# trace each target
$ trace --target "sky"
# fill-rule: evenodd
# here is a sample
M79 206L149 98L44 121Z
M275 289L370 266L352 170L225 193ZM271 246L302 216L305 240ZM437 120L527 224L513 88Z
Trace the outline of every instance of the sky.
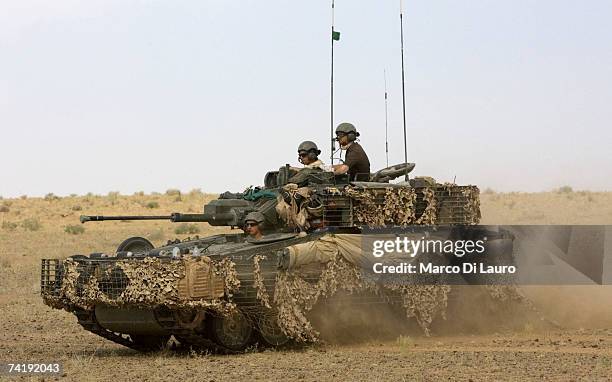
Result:
M0 196L97 193L202 189L206 192L240 191L251 185L262 185L265 172L288 164L297 165L297 145L304 140L313 140L321 146L323 161L330 162L330 0L150 1L0 0ZM565 185L587 190L612 190L612 3L608 0L569 1L565 0L404 0L406 99L408 160L417 164L413 174L503 191L546 191ZM389 163L403 163L399 1L375 0L336 0L335 24L342 37L335 45L335 124L346 121L355 123L374 170L385 167L385 130L384 74L386 70L389 96Z

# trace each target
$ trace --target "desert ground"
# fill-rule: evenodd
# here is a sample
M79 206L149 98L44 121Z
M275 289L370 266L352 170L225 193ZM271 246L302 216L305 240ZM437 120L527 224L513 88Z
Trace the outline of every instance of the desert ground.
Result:
M146 236L157 245L173 238L216 233L227 230L202 224L182 226L163 221L147 222L111 222L80 224L77 217L82 214L166 214L172 212L199 212L206 202L217 196L195 191L184 193L169 189L166 193L123 195L118 194L59 197L50 194L43 198L24 197L0 200L0 362L61 362L64 367L63 375L44 379L81 380L198 380L207 381L252 380L435 380L612 380L612 288L605 286L526 287L521 290L533 304L536 310L510 310L485 304L476 297L435 323L431 336L427 337L416 327L379 335L367 328L355 331L359 336L328 336L321 344L278 350L255 348L238 355L223 355L165 350L150 354L141 354L98 337L81 329L74 315L47 307L40 298L40 259L98 252L112 252L122 240L131 236ZM498 193L488 190L481 194L482 224L612 224L612 193L578 192L563 188L556 191L544 193Z

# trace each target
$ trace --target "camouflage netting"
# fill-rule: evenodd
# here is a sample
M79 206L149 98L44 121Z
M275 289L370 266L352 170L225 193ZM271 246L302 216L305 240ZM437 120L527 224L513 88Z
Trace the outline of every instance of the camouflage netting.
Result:
M378 227L389 225L398 226L406 226L412 224L422 225L445 224L478 224L480 217L480 208L479 189L475 186L458 186L452 183L438 184L433 183L430 187L420 188L388 187L384 189L378 188L358 188L349 186L344 189L344 194L348 196L353 200L354 216L357 223ZM419 197L424 205L421 210L416 207Z
M343 197L352 201L352 219L334 223L362 225L367 225L373 227L444 224L478 224L480 217L480 208L479 189L475 186L460 186L453 183L438 184L432 178L420 177L424 187L409 187L387 186L377 187L347 186L340 190L331 186L325 189L325 197ZM276 211L281 220L290 228L306 230L310 227L310 220L319 218L324 209L329 208L328 214L335 212L336 205L333 201L329 206L320 206L321 210L316 213L310 204L319 197L308 187L299 187L295 184L287 184L277 198Z
M357 222L375 227L383 226L390 223L403 226L416 222L415 211L415 204L417 196L414 188L393 188L389 187L384 190L384 202L382 203L378 200L383 191L380 189L357 189L353 187L346 187L344 191L346 195L350 197L356 202L354 205L354 215Z
M467 199L468 203L464 207L467 216L469 216L468 224L479 224L481 216L480 209L480 202L479 191L478 187L474 186L470 186L464 188L462 192Z
M253 286L257 292L257 298L265 308L271 309L271 307L269 299L269 295L267 291L261 271L260 261L267 259L265 255L258 255L254 257L254 281Z
M316 282L307 281L308 276L298 270L279 272L276 279L276 286L273 300L278 313L279 326L286 335L298 341L317 342L319 333L312 326L305 314L322 298L330 297L340 290L350 293L376 289L375 285L364 280L356 267L339 256L335 256L332 260L327 263Z
M287 271L282 271L277 274L274 295L272 301L264 284L259 263L263 259L260 255L254 259L254 271L255 277L254 286L257 290L257 297L262 305L277 312L279 326L285 335L298 341L309 342L317 342L319 334L307 318L307 313L323 298L328 298L341 291L351 294L369 292L381 297L398 296L409 318L414 318L428 336L430 325L439 313L444 317L450 287L446 285L382 285L364 277L358 264L360 261L357 248L349 242L360 239L354 235L328 235L320 240L292 247L299 258L295 265ZM312 271L307 270L306 264L321 264L322 270L318 276L313 277Z
M393 287L389 286L388 289L399 291L402 297L403 305L409 318L414 317L427 336L430 334L430 327L434 319L438 314L444 319L446 319L446 310L448 303L448 295L451 290L451 285L404 285Z
M223 314L231 312L235 307L231 300L232 293L238 290L240 285L235 268L235 264L228 259L216 262L207 257L185 257L181 260L165 261L152 257L137 261L129 260L120 260L99 268L92 272L93 266L83 265L72 259L63 260L63 270L62 285L59 291L43 291L43 298L46 304L55 308L71 311L75 308L90 310L97 304L120 307L156 308L161 306L175 308L204 308ZM204 262L212 266L213 272L224 280L225 294L230 297L229 301L218 299L187 299L179 297L178 282L185 277L185 270L189 263Z

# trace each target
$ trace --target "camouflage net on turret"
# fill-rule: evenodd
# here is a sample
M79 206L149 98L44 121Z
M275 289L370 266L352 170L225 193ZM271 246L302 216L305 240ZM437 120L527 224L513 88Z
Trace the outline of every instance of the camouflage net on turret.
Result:
M428 187L417 188L403 187L371 188L360 188L349 186L344 189L344 194L353 200L353 207L354 219L356 223L372 227L445 224L478 224L480 217L480 208L479 191L476 186L459 186L450 183L434 184Z
M99 304L117 307L157 308L162 306L170 308L199 308L208 309L221 314L229 314L236 307L231 301L232 295L240 286L234 263L228 259L214 261L207 257L186 257L180 260L166 261L151 257L140 260L122 260L94 265L80 263L72 259L62 260L61 288L59 290L51 289L42 291L43 299L46 304L55 308L72 311L76 308L88 310ZM215 274L223 280L224 294L231 299L213 298L190 299L180 295L179 286L180 281L185 278L186 269L189 265L198 263L210 266Z

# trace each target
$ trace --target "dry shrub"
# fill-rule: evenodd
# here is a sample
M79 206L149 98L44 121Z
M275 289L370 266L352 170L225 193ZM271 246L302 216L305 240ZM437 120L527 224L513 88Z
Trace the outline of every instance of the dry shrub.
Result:
M483 192L483 194L490 195L496 194L496 191L489 187L487 187Z
M13 222L5 221L3 221L2 224L2 229L11 231L17 228L18 224Z
M10 208L6 205L2 204L4 205L0 205L0 213L6 213L10 211Z
M192 197L203 197L204 195L204 193L200 190L202 189L196 188L198 189L194 189L189 192L189 196Z
M193 224L183 223L174 229L175 234L196 234L200 232L200 228L195 224Z
M79 205L75 205L71 207L71 210L74 211L82 211L82 207Z
M120 193L116 191L112 191L107 194L107 200L112 204L110 205L115 205L118 200Z
M57 196L53 193L49 193L44 196L44 200L49 201L55 201L60 199L61 198Z
M26 200L27 199L27 195L21 195L20 198L22 200Z
M26 218L28 219L24 219L21 223L21 226L25 229L31 231L36 231L41 230L42 226L40 222L37 218Z
M566 185L561 187L560 186L557 190L557 193L566 194L572 193L573 192L573 188L570 186Z
M69 225L64 228L64 232L69 233L67 234L77 235L82 234L85 232L85 228L81 225Z
M160 207L158 202L156 201L151 201L147 203L146 203L145 207L151 209L155 209Z

